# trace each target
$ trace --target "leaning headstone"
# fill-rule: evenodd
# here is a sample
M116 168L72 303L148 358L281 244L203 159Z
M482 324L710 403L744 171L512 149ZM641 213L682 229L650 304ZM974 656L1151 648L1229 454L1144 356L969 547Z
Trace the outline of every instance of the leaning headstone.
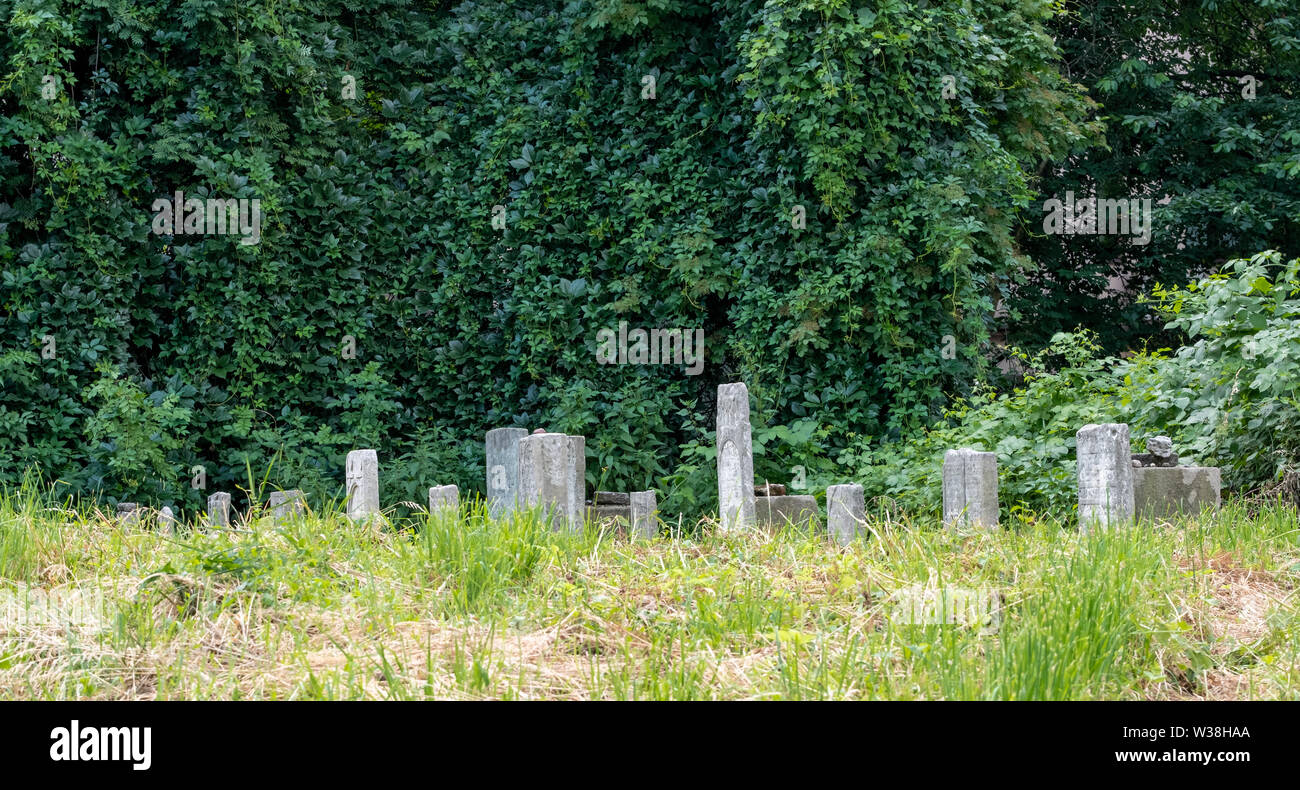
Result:
M139 523L140 517L140 509L136 503L123 502L116 505L116 519L123 525L134 525Z
M1130 522L1134 519L1134 479L1130 453L1128 424L1089 424L1080 429L1076 435L1079 522L1081 530L1085 532L1094 527L1107 528Z
M841 545L848 545L865 523L865 505L863 487L857 484L830 485L826 491L826 498L828 529L829 535Z
M294 515L299 515L304 511L303 491L293 490L272 492L269 496L269 505L273 517L277 522L282 521Z
M717 432L716 430L719 516L721 530L726 531L744 528L755 523L755 503L751 430L748 392L745 383L720 384L717 391Z
M231 494L222 492L218 492L209 496L207 502L208 524L213 527L229 528L230 522Z
M346 487L348 516L355 521L371 519L380 512L377 452L372 449L362 449L349 452L346 458Z
M542 433L522 436L518 445L518 502L523 507L542 507L553 524L573 530L582 529L585 512L585 438L578 436L570 436L560 433Z
M490 515L495 518L500 518L517 504L519 456L519 441L529 433L524 429L510 427L493 429L487 432L485 438L488 505Z
M630 520L630 538L652 538L658 533L656 493L652 490L647 491L633 492L629 493Z
M957 528L973 527L977 529L993 530L998 527L999 514L997 461L995 453L962 448L957 450L949 450L945 455L942 473L943 522L946 527Z
M459 508L459 494L457 485L445 485L428 488L428 507L430 515L445 512L455 513Z
M166 534L171 534L174 532L176 521L173 511L169 506L164 506L159 513L158 524L160 531Z

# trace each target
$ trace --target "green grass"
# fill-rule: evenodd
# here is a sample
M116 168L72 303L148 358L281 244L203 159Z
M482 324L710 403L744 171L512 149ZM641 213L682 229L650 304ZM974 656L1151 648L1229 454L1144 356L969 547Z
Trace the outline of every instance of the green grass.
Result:
M1082 535L1069 525L1025 513L995 534L954 535L929 518L870 517L867 535L845 549L801 530L721 535L706 524L692 534L637 541L594 527L578 535L551 531L534 512L495 522L478 506L447 517L376 529L353 524L338 513L310 514L281 525L264 518L230 532L183 528L167 537L147 523L124 528L77 501L55 501L32 483L0 495L0 593L25 599L0 611L0 698L341 699L501 698L506 699L1019 699L1300 698L1300 629L1295 591L1300 580L1300 519L1291 507L1228 502L1223 510L1200 518ZM998 623L908 624L898 595L916 586L997 590L1003 603ZM98 608L74 622L39 616L41 595L69 596L77 589Z

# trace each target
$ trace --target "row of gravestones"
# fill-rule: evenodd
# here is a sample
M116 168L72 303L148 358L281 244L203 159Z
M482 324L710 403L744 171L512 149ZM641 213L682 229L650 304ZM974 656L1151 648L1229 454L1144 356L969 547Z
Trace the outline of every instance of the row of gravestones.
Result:
M555 526L577 530L591 520L622 519L633 536L651 536L658 532L656 492L596 492L592 502L585 502L585 437L516 428L497 428L485 434L487 503L490 514L499 519L517 508L541 508ZM1220 480L1218 468L1180 466L1165 436L1148 442L1149 455L1131 456L1127 424L1086 425L1077 434L1079 520L1082 528L1107 527L1133 520L1136 513L1162 514L1220 505ZM818 526L819 509L813 496L786 496L782 485L755 488L748 390L742 382L718 387L716 440L720 529L728 532L758 524L777 526L791 523ZM963 449L948 451L943 464L943 521L947 526L995 529L998 525L998 473L995 453ZM349 452L345 467L348 517L360 521L372 520L380 514L378 456L373 448ZM843 483L826 489L827 531L840 544L851 542L865 524L863 486ZM429 488L429 513L459 511L459 490L453 485ZM269 504L274 517L282 518L303 508L302 492L296 490L271 493ZM231 497L226 492L208 497L208 525L229 528ZM139 520L138 506L125 502L117 508L121 520ZM167 532L176 524L170 508L163 508L157 521Z

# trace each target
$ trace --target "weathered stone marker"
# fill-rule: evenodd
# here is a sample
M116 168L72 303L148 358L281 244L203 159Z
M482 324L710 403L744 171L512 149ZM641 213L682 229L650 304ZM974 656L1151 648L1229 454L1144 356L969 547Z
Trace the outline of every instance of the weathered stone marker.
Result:
M1135 513L1133 468L1131 462L1128 424L1088 424L1076 433L1079 525L1084 532L1095 527L1104 529L1131 522Z
M453 515L459 508L459 494L457 485L445 485L428 488L428 510L431 515L446 512Z
M755 523L755 499L749 400L745 383L720 384L717 391L717 428L716 432L719 518L722 531L746 528Z
M997 530L999 518L997 459L994 452L981 452L966 448L946 451L942 474L943 500L943 522L946 527L960 529L970 527L987 530Z
M795 526L818 527L820 523L818 506L815 497L810 495L779 495L775 496L759 496L753 500L755 508L755 523L769 527L778 528L790 525Z
M176 521L173 511L169 506L165 506L159 511L158 523L159 529L165 534L171 534L174 532Z
M1194 514L1204 509L1218 509L1221 504L1221 475L1219 467L1170 466L1133 468L1135 515L1148 518L1163 518L1178 514Z
M586 520L590 523L601 523L620 520L624 526L630 525L631 521L630 495L626 492L595 491L591 505L586 508Z
M277 521L281 521L295 515L300 515L304 509L304 496L302 490L294 490L272 492L269 496L269 504L273 518Z
M652 538L658 533L656 493L652 490L647 491L631 492L629 496L630 508L630 538Z
M487 497L490 516L499 518L517 505L519 459L519 441L529 433L523 428L508 427L490 430L485 434Z
M125 526L138 524L140 519L140 511L139 506L135 503L123 502L116 505L116 518L121 524Z
M218 492L209 496L207 502L207 518L209 526L227 528L230 524L231 494L222 492Z
M380 512L377 452L372 449L362 449L349 452L346 459L346 487L348 516L355 521L371 519Z
M573 530L582 530L585 513L585 438L580 436L570 436L559 433L538 433L524 436L518 442L518 502L521 507L542 507L554 525Z
M829 486L826 491L827 518L829 536L841 545L847 545L853 540L858 531L862 530L865 523L865 505L863 487L857 484L841 484Z

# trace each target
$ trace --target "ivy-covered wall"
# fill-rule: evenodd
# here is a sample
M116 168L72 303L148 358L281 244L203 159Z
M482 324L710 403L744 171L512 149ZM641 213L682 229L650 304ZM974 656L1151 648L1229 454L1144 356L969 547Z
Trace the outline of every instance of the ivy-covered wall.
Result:
M1030 201L1029 171L1097 139L1086 97L1060 77L1043 23L1054 6L1010 0L956 3L783 0L401 3L51 0L0 3L0 484L34 468L77 489L198 508L192 468L203 466L208 492L268 476L275 484L335 491L347 449L375 446L383 458L385 501L412 499L434 482L482 490L482 432L495 426L543 427L588 436L590 484L620 489L655 486L690 503L681 458L707 444L717 383L746 380L767 438L812 437L823 456L864 437L890 437L927 421L977 379L995 296L1021 262L1012 241L1016 212ZM696 376L681 365L599 364L598 335L623 321L631 328L702 329L706 360ZM260 235L155 233L155 203L179 192L194 198L260 200ZM760 474L775 480L790 470L776 463Z

